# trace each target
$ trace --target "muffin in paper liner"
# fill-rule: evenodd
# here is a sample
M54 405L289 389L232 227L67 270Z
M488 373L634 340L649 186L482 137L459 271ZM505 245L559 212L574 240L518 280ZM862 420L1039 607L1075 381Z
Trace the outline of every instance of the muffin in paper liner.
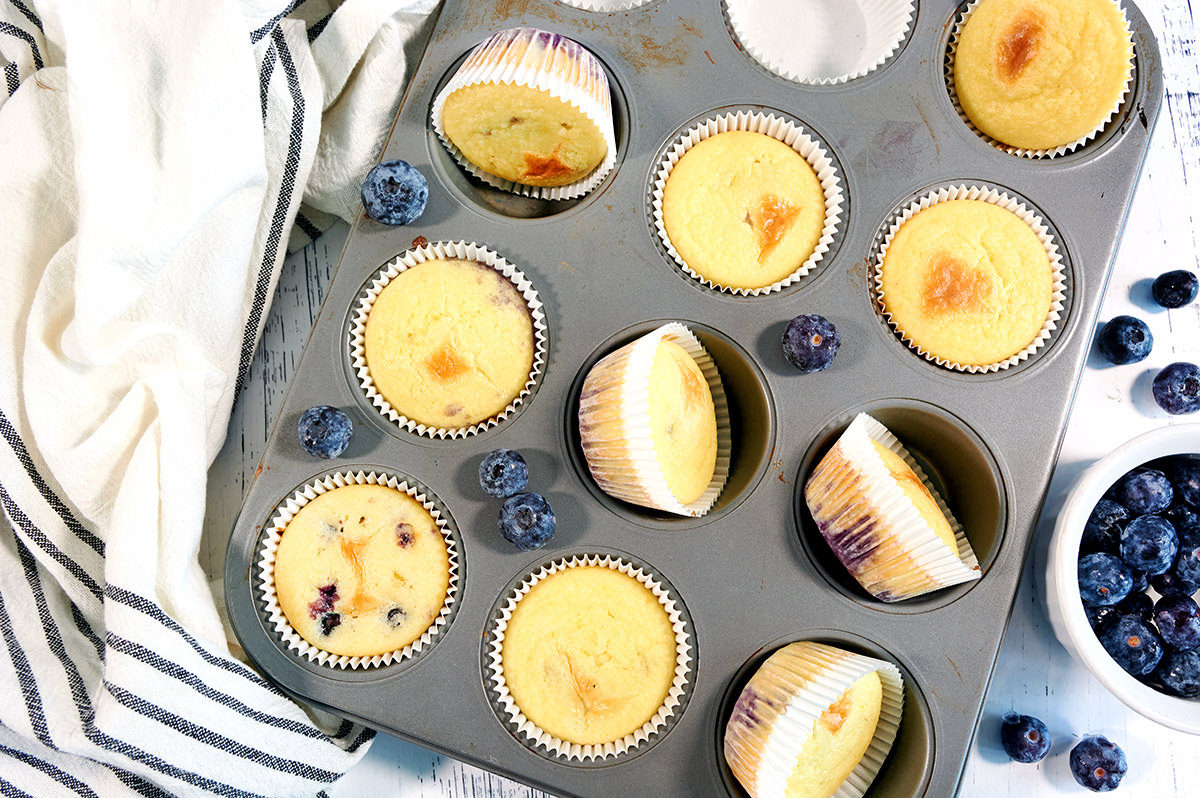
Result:
M734 294L755 296L773 293L795 283L815 268L832 244L841 220L843 196L842 182L835 163L823 145L794 121L757 111L739 110L710 118L690 128L668 148L657 169L651 197L651 212L657 234L667 253L686 274L706 286ZM746 131L763 134L782 142L800 154L812 169L821 188L825 205L822 229L813 250L791 273L769 284L757 287L737 287L723 285L706 277L690 265L672 243L663 215L663 198L667 181L676 165L697 143L729 131Z
M1128 15L1117 0L1110 0L1123 17L1126 43L1126 64L1124 84L1109 110L1095 126L1074 139L1054 146L1042 147L1022 146L997 139L980 129L963 106L958 90L955 69L958 52L964 29L970 17L985 0L972 0L958 17L951 34L944 63L945 83L955 111L972 132L995 148L1016 156L1031 159L1053 158L1071 152L1088 143L1106 128L1123 104L1131 91L1135 61L1132 33ZM1080 43L1085 47L1095 44L1089 40L1081 39ZM1019 98L1020 102L1027 102L1026 98Z
M553 756L581 762L600 760L632 752L644 745L656 734L664 731L682 709L690 688L695 654L692 634L679 603L668 586L644 568L617 556L597 553L572 555L547 563L528 575L497 608L489 625L489 641L485 649L486 677L496 711L514 727L527 746L534 750L542 749ZM663 609L673 633L675 662L672 679L662 704L641 726L617 739L594 743L573 742L555 736L532 721L514 699L505 674L505 641L509 623L518 605L535 586L552 576L579 567L606 568L634 579L649 591Z
M903 712L904 684L899 670L893 663L812 641L796 641L777 650L758 668L741 692L725 728L723 752L733 774L752 798L783 796L804 744L813 734L816 727L859 679L873 672L878 673L882 694L879 718L864 754L833 794L839 798L859 798L866 792L887 758L898 731Z
M530 27L518 27L499 31L475 47L434 100L431 109L431 123L440 140L461 167L475 177L498 189L519 195L548 200L566 200L584 196L598 186L615 166L617 146L608 78L599 60L582 45L559 34ZM607 148L602 160L590 173L573 182L557 186L537 186L520 183L488 172L470 161L448 136L443 123L443 110L448 97L460 88L486 84L523 86L538 90L575 107L597 126Z
M780 77L803 84L818 85L840 84L868 75L884 64L902 44L912 25L914 6L913 0L855 0L860 14L850 18L844 4L833 5L812 0L723 0L730 25L739 44L758 63Z
M279 506L262 538L258 560L257 592L268 617L268 624L286 646L297 655L326 666L344 669L363 669L400 662L415 656L435 643L448 624L458 599L460 576L460 557L457 543L445 518L431 498L415 486L394 475L372 471L366 472L335 472L301 487ZM448 585L444 601L436 617L420 636L402 648L369 656L341 655L320 649L307 641L293 627L281 608L275 582L275 567L279 546L288 525L302 509L317 497L350 485L379 485L401 492L416 501L432 518L445 543L448 563Z
M804 488L805 502L830 548L864 589L879 600L890 602L903 600L946 587L980 579L980 566L963 530L924 471L892 433L867 413L859 413L809 475ZM958 550L953 552L924 517L875 448L878 443L899 457L929 494L949 526Z
M717 500L728 477L732 444L728 402L715 363L692 332L681 322L669 322L606 356L592 367L581 389L578 418L582 449L591 474L604 493L634 504L685 516L698 517L706 514ZM649 378L659 341L668 341L679 345L692 357L705 379L712 398L717 430L714 474L699 498L684 504L672 492L657 456L651 428Z
M897 213L888 225L876 253L873 269L873 287L877 304L891 329L911 348L926 359L948 369L972 373L989 373L1006 369L1027 359L1044 346L1057 328L1066 296L1066 278L1060 251L1048 227L1036 212L1020 201L991 187L980 185L956 185L932 190ZM1050 267L1050 294L1049 309L1040 330L1026 346L1009 356L987 364L971 363L963 364L928 350L913 340L889 312L883 284L883 266L890 245L903 224L922 211L936 204L955 200L972 200L983 201L1008 211L1027 224L1044 248Z
M513 413L528 397L536 384L544 367L548 343L548 329L543 305L536 290L523 273L497 253L481 245L458 241L432 243L406 252L384 265L358 297L349 330L349 348L350 362L364 395L380 414L404 430L428 437L441 439L467 437L501 423ZM473 262L492 268L512 284L525 302L532 322L533 336L533 352L532 365L523 387L501 412L481 421L459 427L443 427L426 424L407 416L393 405L379 390L372 376L366 352L365 336L368 318L375 301L391 281L408 269L418 264L439 259Z

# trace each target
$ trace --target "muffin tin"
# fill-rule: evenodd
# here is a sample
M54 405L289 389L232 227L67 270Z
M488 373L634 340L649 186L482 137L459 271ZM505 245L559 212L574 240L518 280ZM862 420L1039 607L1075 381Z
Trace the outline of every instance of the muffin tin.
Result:
M410 227L387 227L362 216L356 221L231 537L226 560L226 597L233 628L250 659L286 692L307 702L550 792L571 795L743 796L720 753L724 724L743 684L771 651L798 638L828 642L896 663L906 682L904 716L895 745L868 795L902 797L956 793L1050 476L1122 227L1163 95L1157 46L1145 18L1127 2L1137 52L1133 86L1118 114L1098 137L1072 153L1048 159L1019 158L987 143L962 123L948 95L944 68L950 30L965 3L919 2L902 46L870 74L834 85L804 85L773 75L742 51L719 0L655 0L621 12L594 12L546 0L446 0L382 156L410 161L431 181L427 211ZM578 761L527 746L505 721L486 675L490 633L499 605L521 580L549 562L576 555L609 555L638 563L671 584L691 625L694 667L671 724L644 744L617 756ZM262 538L281 502L326 473L391 473L429 494L460 545L458 601L440 635L416 654L376 668L336 668L297 656L273 629L255 584ZM347 341L357 297L383 264L417 245L469 241L495 251L529 277L544 304L549 340L546 363L522 404L499 424L460 438L435 439L400 428L379 413L357 384ZM991 186L1030 205L1046 221L1063 255L1066 293L1058 325L1044 347L1014 366L992 373L959 373L925 360L896 337L876 307L870 264L893 215L934 188L960 185ZM656 235L650 203L657 165L677 137L700 120L742 109L794 120L827 145L843 180L842 218L827 253L807 275L771 294L745 297L707 287L679 270ZM617 141L616 166L594 192L556 202L505 193L467 175L447 152L428 123L431 101L472 47L499 28L536 26L577 39L602 60L611 81ZM575 420L580 386L590 365L620 345L673 319L688 324L716 361L729 401L734 432L729 480L712 511L700 518L668 516L616 501L595 487L582 457ZM874 600L851 579L821 538L802 500L804 478L852 418L866 410L896 434L948 498L982 565L982 579L891 605ZM546 494L557 514L557 536L542 550L521 553L495 529L499 504L478 487L477 466L488 450L517 448L530 464L530 489ZM778 342L787 320L800 313L820 313L837 325L843 346L829 371L802 375L785 362ZM355 438L336 462L312 459L296 443L296 421L315 403L341 406L355 421Z

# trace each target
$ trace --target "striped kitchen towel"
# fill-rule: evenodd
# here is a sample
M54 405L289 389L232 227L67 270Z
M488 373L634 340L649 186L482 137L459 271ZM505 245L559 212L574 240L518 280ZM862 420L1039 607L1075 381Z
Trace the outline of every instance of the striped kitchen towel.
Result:
M436 12L437 0L183 0L170 3L0 0L0 505L12 530L0 523L0 793L7 796L314 795L359 759L373 732L299 706L232 654L217 602L198 560L209 465L221 447L234 401L258 341L280 266L303 200L314 218L354 217L359 183L382 149L406 81Z

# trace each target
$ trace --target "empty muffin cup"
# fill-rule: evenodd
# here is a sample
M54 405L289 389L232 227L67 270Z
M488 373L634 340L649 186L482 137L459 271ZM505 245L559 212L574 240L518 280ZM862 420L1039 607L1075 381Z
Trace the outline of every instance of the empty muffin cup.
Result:
M839 84L865 76L881 67L902 45L912 26L914 3L910 0L822 0L723 0L736 40L753 59L774 74L799 83L820 85Z

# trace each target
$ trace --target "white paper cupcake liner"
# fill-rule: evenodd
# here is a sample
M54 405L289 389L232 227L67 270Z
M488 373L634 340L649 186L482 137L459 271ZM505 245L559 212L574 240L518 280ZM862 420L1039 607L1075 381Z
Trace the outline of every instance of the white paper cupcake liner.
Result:
M770 114L747 110L721 114L692 127L669 148L658 167L653 189L651 210L656 231L668 254L685 273L706 286L734 294L757 296L776 292L798 281L818 264L833 242L842 214L843 191L840 177L832 159L821 143L812 137L798 123ZM825 205L825 216L821 235L812 253L794 272L770 285L759 288L732 288L713 282L693 270L672 244L664 223L662 210L663 192L669 175L683 155L698 143L712 136L734 130L762 133L783 142L800 154L812 168L823 190Z
M959 185L943 187L933 190L907 206L893 218L876 253L873 269L873 284L876 300L889 326L912 349L928 360L948 369L970 373L989 373L1006 369L1027 359L1045 345L1057 327L1064 305L1066 294L1066 279L1060 251L1047 226L1038 214L1019 200L986 185ZM1028 224L1044 247L1050 262L1052 279L1050 307L1043 326L1033 340L1020 351L1000 361L988 364L960 364L928 351L911 340L895 322L886 307L886 299L882 285L882 265L888 249L899 228L911 217L934 204L952 200L981 200L1010 211Z
M881 713L872 739L864 755L834 794L835 798L861 798L882 767L895 740L903 713L903 680L894 663L857 654L816 642L800 641L785 646L771 655L751 678L740 696L725 730L724 755L736 777L753 798L784 795L798 755L820 718L860 678L872 672L878 673L883 688Z
M954 73L955 62L963 28L967 20L983 0L973 0L959 16L951 35L944 64L944 75L948 93L955 111L970 130L994 148L1016 156L1031 159L1048 159L1072 152L1092 140L1107 127L1126 100L1131 90L1134 65L1134 52L1131 45L1124 90L1105 119L1092 130L1075 140L1054 148L1044 149L1032 149L1013 146L1000 141L981 131L970 118L962 106L955 86ZM1120 9L1124 19L1127 33L1133 34L1127 11L1115 2Z
M582 45L559 34L526 27L500 31L474 48L455 74L435 98L431 110L431 123L440 140L462 168L487 184L504 191L524 196L549 200L566 200L583 196L595 189L615 166L617 148L608 78L600 62ZM444 104L449 95L463 87L489 83L525 86L545 92L576 107L597 125L608 147L601 163L583 179L562 186L541 187L519 184L488 173L471 163L446 135L442 121ZM573 63L573 69L564 69L564 61Z
M435 642L448 623L458 597L460 574L460 558L457 545L445 519L432 499L415 487L392 474L372 472L360 472L334 473L301 487L277 509L261 542L258 560L257 590L268 617L269 625L288 648L298 655L322 665L343 669L363 669L399 662L415 656ZM333 654L311 645L290 625L279 604L274 579L276 555L284 530L301 508L320 495L337 488L352 484L385 486L405 493L419 503L433 518L445 541L449 563L449 586L440 612L428 629L417 639L400 649L371 656L350 656Z
M599 361L588 374L582 389L579 408L579 427L584 454L593 478L605 493L637 505L685 516L698 517L707 513L717 500L728 478L732 444L728 401L715 363L691 331L683 323L671 322L648 333ZM681 503L672 493L656 456L651 428L648 382L657 346L663 339L679 345L692 357L704 375L713 399L717 430L716 468L710 483L701 496L688 504Z
M548 329L543 305L535 288L522 272L494 251L478 244L458 241L454 242L436 242L407 251L382 267L365 291L359 295L349 331L349 351L351 363L363 394L383 416L403 430L438 439L466 437L500 424L522 404L535 386L544 366L548 344ZM365 353L365 330L370 311L379 295L392 280L409 268L423 262L438 259L470 261L486 265L496 270L513 284L526 302L533 324L534 346L533 363L524 387L503 411L488 419L465 427L449 428L430 426L409 418L395 408L377 389L370 372Z
M592 554L562 558L540 568L523 580L499 610L499 616L491 623L487 679L502 712L531 747L544 749L556 756L579 761L597 760L619 755L637 748L665 726L680 707L685 693L689 688L694 656L691 633L675 599L664 584L640 567L624 560L608 555ZM535 585L554 573L577 566L596 566L609 568L634 578L650 590L667 612L674 631L676 644L676 664L673 680L667 696L657 712L638 729L618 740L599 744L580 744L562 740L540 728L526 717L511 695L504 673L503 648L508 623L518 603Z
M805 486L805 499L824 536L840 560L867 591L880 600L895 601L910 598L942 588L980 579L980 566L963 529L928 476L896 437L867 413L859 413L837 441L832 449L819 463ZM951 528L957 545L957 553L951 552L939 536L930 528L874 450L873 442L878 442L902 458L929 491Z
M756 61L775 74L795 82L812 85L840 84L869 74L884 64L903 42L912 23L914 7L912 0L857 0L861 15L854 19L848 18L843 4L834 5L816 0L722 0L738 44Z
M649 4L652 0L559 0L565 5L589 11L602 12L614 12L623 11Z

